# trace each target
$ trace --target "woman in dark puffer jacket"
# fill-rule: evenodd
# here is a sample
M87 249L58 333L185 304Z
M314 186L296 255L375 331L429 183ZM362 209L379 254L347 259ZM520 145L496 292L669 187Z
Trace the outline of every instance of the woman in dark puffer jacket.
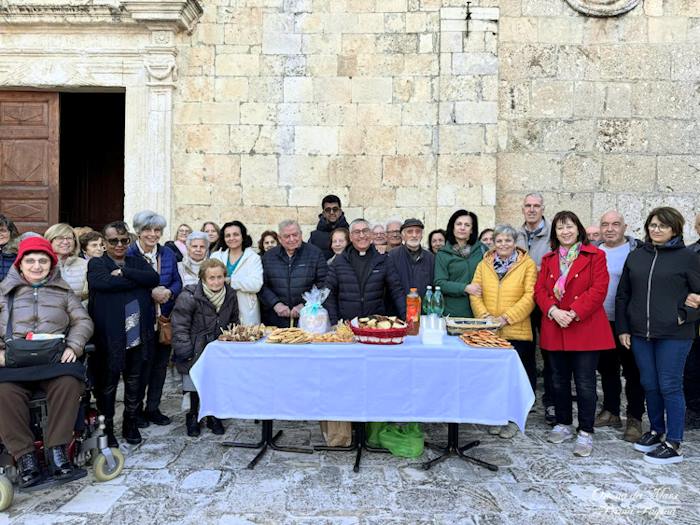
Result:
M198 416L199 406L199 397L189 375L189 371L209 343L216 340L222 329L239 322L237 294L226 282L226 267L220 260L208 259L201 264L199 284L186 286L176 301L172 314L173 339L172 345L176 367L183 376L183 391L190 394L190 409L186 417L187 436L197 436L201 433ZM221 420L209 415L207 425L215 435L225 433Z

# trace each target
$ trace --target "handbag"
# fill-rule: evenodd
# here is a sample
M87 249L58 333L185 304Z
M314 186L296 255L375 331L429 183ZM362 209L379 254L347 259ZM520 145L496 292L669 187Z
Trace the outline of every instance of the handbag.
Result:
M5 338L5 366L8 368L19 368L60 363L61 357L65 349L65 342L64 337L54 339L40 340L13 339L12 332L12 321L14 297L14 292L8 296L8 317Z
M159 315L157 321L158 325L159 333L158 339L160 344L166 345L170 345L172 342L172 324L169 317Z

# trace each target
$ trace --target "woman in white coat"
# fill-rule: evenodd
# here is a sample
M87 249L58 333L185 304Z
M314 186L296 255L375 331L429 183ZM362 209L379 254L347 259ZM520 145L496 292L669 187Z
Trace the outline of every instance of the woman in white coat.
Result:
M251 248L253 242L244 225L239 221L231 221L223 225L218 243L210 258L221 260L227 268L226 274L231 286L237 293L240 324L251 325L260 323L260 309L257 294L263 285L263 269L260 256Z

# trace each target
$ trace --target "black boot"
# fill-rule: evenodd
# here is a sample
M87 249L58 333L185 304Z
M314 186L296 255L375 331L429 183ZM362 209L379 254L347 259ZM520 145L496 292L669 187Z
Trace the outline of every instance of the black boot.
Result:
M144 429L149 427L150 423L146 417L146 416L142 409L139 409L135 417L137 427L140 429Z
M147 420L157 425L162 426L168 425L172 422L170 418L161 413L159 409L156 409L152 411L146 411L145 416Z
M18 485L22 488L27 488L37 483L41 478L41 474L37 460L34 452L29 452L17 459L17 466L19 473Z
M225 429L223 425L221 420L217 418L212 416L208 416L207 421L207 427L211 430L213 434L218 435L222 435L225 433Z
M49 469L49 474L58 480L69 478L74 474L74 467L68 458L65 445L60 445L58 446L47 448L48 465Z
M119 444L117 439L114 433L114 424L112 419L105 419L105 428L104 432L107 438L108 447L113 448L118 448Z
M141 443L142 439L139 429L136 422L136 418L132 416L130 417L125 415L122 424L122 435L127 442L127 443L135 445Z
M187 435L191 437L196 437L200 435L201 431L197 413L188 412L186 415L186 425Z

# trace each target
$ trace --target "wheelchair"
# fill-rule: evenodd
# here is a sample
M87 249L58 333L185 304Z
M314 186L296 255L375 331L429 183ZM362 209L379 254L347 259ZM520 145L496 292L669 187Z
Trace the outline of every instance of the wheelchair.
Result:
M76 467L74 476L67 479L57 480L48 475L48 459L45 455L43 439L48 423L48 410L46 396L43 391L35 391L30 403L30 425L35 437L35 451L42 473L42 479L36 484L20 490L27 492L41 490L82 478L87 475L86 466L91 466L96 480L102 482L114 479L120 475L124 467L125 459L119 448L109 448L105 431L105 416L99 415L91 399L92 389L89 381L86 381L86 388L81 398L73 438L66 448L68 457ZM12 503L19 473L14 459L0 442L0 511L6 510ZM88 344L85 348L85 354L94 351L94 345Z

